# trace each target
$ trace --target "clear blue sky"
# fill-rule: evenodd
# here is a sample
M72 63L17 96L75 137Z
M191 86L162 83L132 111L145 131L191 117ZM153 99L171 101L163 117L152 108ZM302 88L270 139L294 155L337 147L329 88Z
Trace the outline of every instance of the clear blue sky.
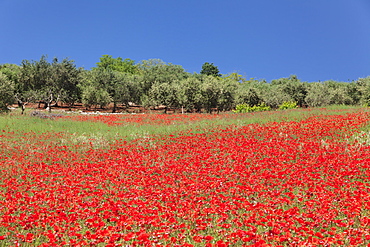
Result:
M42 55L48 55L50 61L53 57L73 59L77 66L91 69L103 54L132 59L137 62L152 58L159 58L166 62L181 65L190 73L200 72L203 62L215 63L222 74L237 72L250 78L271 80L296 74L302 81L322 81L331 79L339 81L355 80L370 75L370 0L155 0L138 0L134 1L114 0L54 0L0 0L0 31L0 63L11 63L20 64L23 59L32 60L39 60Z

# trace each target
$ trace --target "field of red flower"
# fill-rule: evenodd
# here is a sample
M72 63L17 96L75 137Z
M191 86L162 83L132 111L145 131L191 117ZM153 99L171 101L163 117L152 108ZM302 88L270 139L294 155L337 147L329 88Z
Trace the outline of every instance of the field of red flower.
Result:
M359 110L351 113L311 116L299 121L272 122L210 130L206 133L181 133L174 136L156 136L138 139L131 142L119 141L110 144L110 149L86 149L83 153L76 143L60 144L57 140L71 134L65 133L31 133L0 132L0 246L334 246L370 246L370 147L352 137L358 134L361 127L369 124L370 113Z
M111 126L113 125L136 124L143 125L141 124L162 125L167 125L175 123L185 123L203 120L208 120L218 118L220 118L220 116L216 114L198 114L194 113L194 114L140 114L95 114L83 115L65 116L64 118L70 119L76 121L83 121L102 122L107 124Z

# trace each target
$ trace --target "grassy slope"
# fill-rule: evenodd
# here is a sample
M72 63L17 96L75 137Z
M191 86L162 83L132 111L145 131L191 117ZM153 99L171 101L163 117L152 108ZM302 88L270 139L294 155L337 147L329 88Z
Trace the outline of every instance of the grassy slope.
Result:
M108 142L121 139L128 141L135 139L156 135L164 135L175 134L181 132L207 132L207 130L217 128L224 128L228 126L234 126L236 127L254 123L278 122L283 121L297 121L315 115L325 114L328 115L343 114L343 112L350 112L362 110L370 111L370 109L361 107L332 106L325 108L297 109L292 110L263 112L239 114L231 113L221 113L218 118L184 123L180 122L175 122L170 125L156 125L146 124L142 125L134 124L129 124L114 126L110 126L102 122L76 121L72 121L68 119L58 119L56 120L33 117L28 114L21 115L17 112L0 116L0 129L8 132L41 134L53 132L70 134L75 138L103 138Z

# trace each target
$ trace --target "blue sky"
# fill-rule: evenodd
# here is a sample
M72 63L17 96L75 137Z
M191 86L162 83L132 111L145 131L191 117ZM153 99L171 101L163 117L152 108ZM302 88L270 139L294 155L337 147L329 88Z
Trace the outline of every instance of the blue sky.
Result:
M91 69L103 54L132 59L138 61L154 58L159 58L166 62L181 65L190 73L200 72L203 62L215 63L222 74L237 72L250 78L271 80L296 74L302 81L322 81L331 79L339 81L350 81L370 75L370 0L364 0L202 0L138 0L134 1L114 0L65 0L61 1L39 0L35 1L23 0L1 0L0 5L1 12L0 17L1 36L0 43L0 63L11 63L20 64L23 59L32 60L39 60L42 55L48 55L50 61L53 57L73 59L77 66Z

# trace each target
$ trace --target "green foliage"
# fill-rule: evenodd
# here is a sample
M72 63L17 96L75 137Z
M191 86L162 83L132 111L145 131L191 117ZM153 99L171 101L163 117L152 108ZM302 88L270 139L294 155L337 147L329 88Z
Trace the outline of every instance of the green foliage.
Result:
M340 87L331 91L330 94L331 98L330 99L330 105L342 105L340 104L347 105L351 105L353 104L353 100L350 95L350 94L348 89L350 88L343 86Z
M282 104L285 102L289 101L293 101L292 97L287 93L282 90L280 85L276 85L266 84L266 85L259 89L261 93L262 97L262 101L267 105L274 109L276 109ZM262 91L260 90L263 89Z
M138 63L138 68L142 71L152 69L150 68L165 66L166 64L163 60L159 59L149 59L147 60L143 60Z
M367 78L361 78L356 81L356 85L358 101L361 105L370 105L370 77L365 77Z
M318 83L316 82L314 83L309 83L308 92L305 99L306 104L310 107L317 107L326 106L330 104L331 97L329 93L328 94L327 89L322 83Z
M98 105L102 108L108 105L112 100L112 99L109 94L105 89L101 88L97 88L91 85L84 87L82 95L82 103L88 108L92 107L93 106L97 107Z
M139 72L139 68L135 65L135 61L128 58L124 59L123 61L121 57L114 58L110 55L102 55L101 59L100 57L100 62L96 63L98 69L110 70L124 73L135 74Z
M352 82L354 83L346 83L347 92L348 94L348 98L349 96L353 105L359 105L360 103L361 98L361 94L359 90L358 91L358 86L357 82Z
M178 101L179 106L186 110L187 111L191 111L195 109L198 111L200 111L202 107L202 96L201 89L200 84L201 86L201 81L195 77L193 76L182 80L177 83L175 83L176 92L176 96Z
M222 75L219 72L219 70L217 66L216 66L212 63L205 62L202 66L202 71L201 69L200 74L211 76L219 77Z
M211 112L217 108L218 113L220 111L224 111L231 110L234 106L235 96L238 84L236 81L228 79L223 79L211 76L197 75L192 76L175 83L177 101L177 105L189 111L195 109L199 112L203 108L207 112Z
M293 101L297 102L297 105L301 107L306 104L305 103L305 98L307 94L307 83L301 82L296 75L292 75L288 78L282 78L275 80L274 79L271 83L275 90L274 91L279 93L277 95L286 99L289 98ZM276 100L280 102L282 101L280 100Z
M252 107L252 111L256 112L265 111L270 111L271 109L272 108L268 106L264 103L259 104L258 106L254 106Z
M97 63L97 68L93 68L92 72L89 76L88 82L89 81L97 87L103 87L109 95L109 97L114 104L113 111L114 113L116 110L117 104L121 103L128 106L130 102L138 103L140 99L141 95L140 83L143 77L140 75L141 71L138 65L135 65L135 61L127 58L123 61L121 57L113 58L109 55L104 55L100 58L100 62ZM108 99L104 97L104 101Z
M48 62L46 56L42 56L39 61L30 61L26 60L22 61L19 79L16 86L17 92L21 101L25 101L44 102L49 108L52 102L56 103L60 100L72 104L79 99L80 93L77 86L79 82L79 75L82 70L77 68L76 67L73 60L64 59L61 63L57 58L53 59L52 63Z
M220 105L220 101L221 87L220 80L213 76L205 76L201 84L202 105L204 109L205 109L207 113L211 113L213 109L215 109Z
M241 104L245 103L251 106L254 106L259 104L262 103L262 99L258 91L259 91L256 85L251 83L245 83L238 85L236 92L235 99L235 104Z
M147 98L151 88L154 83L170 83L176 82L189 77L189 74L185 71L183 67L179 65L175 65L170 63L168 64L159 59L151 59L147 60L143 60L137 65L141 72L142 77L140 82L141 92L141 96Z
M293 109L297 108L298 107L297 102L291 101L287 101L289 102L282 102L284 103L280 105L279 108L280 110Z
M147 103L148 106L156 106L163 105L167 107L172 107L178 105L177 100L175 89L175 88L172 84L168 83L154 83L151 88L149 92L149 97Z
M115 74L115 81L116 79L115 88L115 92L113 97L113 101L116 103L120 103L125 105L128 106L130 102L131 103L139 104L141 95L140 81L142 80L142 76L138 74L116 73Z
M116 95L116 88L117 90L116 84L117 82L114 71L101 69L95 69L90 71L85 71L81 79L80 88L82 92L82 102L88 109L92 106L98 107L96 106L104 107L110 103L115 99Z
M53 71L54 76L55 84L59 89L59 99L63 102L72 105L80 100L81 96L81 92L78 86L80 82L80 76L82 69L76 67L73 60L63 59L60 63L55 60L53 65L54 73Z
M330 98L330 100L329 104L332 105L341 105L341 104L345 105L349 105L353 104L353 100L350 95L348 84L349 83L339 82L338 82L331 80L322 83L324 86L326 91Z
M264 103L262 103L258 105L252 106L248 106L250 105L243 103L245 104L241 104L237 105L235 110L233 110L233 112L238 113L245 113L254 112L269 111L272 109Z
M7 76L1 72L0 73L0 112L8 111L8 106L14 103L14 83L10 80L9 80Z
M218 111L228 111L235 107L234 101L235 103L235 97L238 86L239 83L233 80L228 79L224 80L218 80L219 88L220 90L218 95L217 106Z
M236 109L234 110L233 111L233 112L238 113L246 113L251 112L251 106L247 105L249 104L243 103L245 104L240 104L236 105Z
M0 65L0 72L1 72L6 75L9 80L15 83L18 83L20 77L21 71L21 67L15 64L4 64Z
M2 64L4 65L0 65L0 112L7 111L8 111L8 106L14 103L15 99L16 93L20 91L20 88L16 89L19 84L20 75L21 69L18 65L12 64Z
M234 73L230 73L225 75L224 74L222 78L226 79L230 79L236 81L240 83L246 83L247 81L245 77L235 72L232 72Z
M366 95L369 95L365 92L367 91L366 86L360 86L361 90L360 88L359 92L363 91L362 96L355 92L353 86L351 88L348 83L339 82L333 81L327 81L319 83L317 82L308 84L308 92L306 96L305 101L309 107L318 107L332 105L350 105L355 103L353 102L362 102L362 103L366 102Z
M186 72L182 66L164 62L159 59L150 59L141 61L137 64L131 59L114 58L110 55L103 55L95 68L91 70L85 70L76 67L73 60L64 59L60 61L56 58L49 62L46 56L42 56L39 61L22 61L21 65L9 64L0 65L0 72L3 80L0 101L9 102L15 98L23 111L27 102L35 102L44 103L46 107L50 107L60 102L66 103L71 106L77 102L83 102L87 107L96 106L105 106L109 103L114 103L113 112L117 109L118 103L127 106L131 103L140 104L146 107L163 105L167 107L178 108L189 112L214 111L226 111L236 108L254 112L263 103L272 109L287 109L304 106L315 107L334 105L370 105L370 77L361 78L354 82L350 83L331 81L310 83L302 82L295 75L285 78L273 80L269 83L252 79L248 80L241 75L235 72L221 76L217 67L212 63L204 62L201 72L192 74ZM12 99L8 101L8 96L12 90ZM3 102L1 109L8 109Z

